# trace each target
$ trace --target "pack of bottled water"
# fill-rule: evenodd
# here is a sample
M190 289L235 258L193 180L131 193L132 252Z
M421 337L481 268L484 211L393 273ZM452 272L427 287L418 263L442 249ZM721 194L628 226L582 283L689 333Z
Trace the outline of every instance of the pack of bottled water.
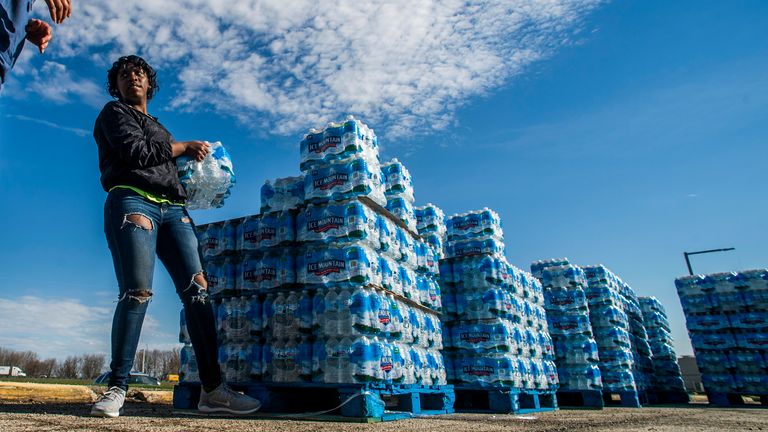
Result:
M307 289L300 291L293 290L286 292L269 293L264 299L262 309L262 320L264 333L269 340L276 340L297 339L311 334L313 326L313 313L312 308L313 298Z
M308 382L312 382L312 367L313 363L312 352L312 344L308 338L294 338L290 339L278 339L264 345L262 357L262 380L268 382L285 383Z
M276 211L294 210L303 204L305 200L304 195L304 175L294 177L278 178L273 181L267 180L261 189L261 212L266 213Z
M449 380L463 386L480 387L503 387L520 389L548 391L558 388L560 382L554 363L550 360L531 359L507 354L488 354L481 356L474 355L470 356L458 354L450 356L451 370L449 374Z
M208 284L208 292L212 295L224 295L235 294L237 287L237 269L239 260L237 256L221 256L205 260L204 264L204 268L206 275L206 280Z
M237 249L243 251L259 250L273 247L291 244L296 240L296 231L294 215L288 211L274 211L245 217L236 225L235 234Z
M302 284L316 286L344 285L349 286L381 285L380 261L377 253L365 245L336 246L319 247L313 246L306 247L297 257L297 281Z
M351 161L324 165L305 172L304 183L304 195L306 203L322 203L332 201L344 201L360 196L365 196L384 207L387 202L384 192L384 186L381 179L381 172L379 166L363 159L352 159Z
M499 215L494 211L487 208L480 210L472 211L460 214L455 214L448 218L446 223L447 229L447 239L449 242L472 239L503 239L503 231Z
M416 219L416 229L422 239L436 251L439 258L442 259L445 257L444 250L447 229L445 223L445 217L443 211L438 207L431 203L424 206L414 207L414 211Z
M441 349L443 345L442 330L437 316L420 308L410 305L395 297L393 293L360 286L352 288L334 287L317 290L312 302L312 326L314 333L325 337L340 338L351 336L381 337L393 341L419 345L425 348Z
M387 198L386 209L399 218L407 227L410 231L417 232L417 222L414 208L412 202L409 202L406 198L398 196L389 196Z
M379 166L379 156L378 141L374 131L362 122L349 115L344 122L331 122L322 130L312 129L305 135L300 144L301 161L300 166L301 171L308 171L316 167L356 159L360 159L372 162Z
M241 222L240 218L224 221L196 226L196 233L201 254L204 259L224 255L229 255L236 252L238 248L237 230Z
M395 158L390 161L381 164L382 176L385 187L385 194L388 200L392 198L401 198L412 205L415 200L412 178L408 170L398 159Z
M248 251L239 255L235 272L237 278L236 283L236 290L244 294L259 292L264 292L275 289L292 287L296 284L297 278L295 264L295 252L289 248L272 248L260 251Z
M438 350L389 341L377 337L357 336L321 339L316 340L312 348L312 381L322 383L371 383L441 385L446 383L446 369L442 356Z
M301 242L317 242L331 245L364 244L376 250L380 248L381 242L379 232L379 216L369 207L358 201L354 200L342 203L310 204L299 212L296 218L296 224L297 240Z
M447 231L444 213L442 209L431 203L426 204L428 205L414 207L414 209L417 220L417 229L419 234L423 236L429 233L435 233L443 237L446 235Z
M566 258L535 261L531 265L532 273L539 276L544 292L544 304L554 345L555 359L560 380L560 388L565 391L602 390L602 379L598 364L600 360L597 343L594 337L585 290L587 286L586 276L581 268L570 264Z
M652 378L653 388L663 391L676 392L686 392L673 343L670 326L664 306L654 297L639 297L644 324L648 335L649 348L652 354L652 365L653 369Z
M200 382L198 366L192 346L188 343L185 343L180 351L180 359L179 382L186 383L193 383Z
M179 156L176 160L179 179L187 194L186 207L193 210L202 209L218 208L224 206L224 201L230 194L230 189L235 183L235 177L230 156L220 142L209 143L212 150L203 160L199 162L186 155Z
M680 277L675 282L686 319L686 324L705 388L708 392L748 394L765 394L768 384L768 331L768 269L755 269L736 272L730 272ZM665 329L660 325L651 334L665 336ZM667 369L675 369L670 365Z

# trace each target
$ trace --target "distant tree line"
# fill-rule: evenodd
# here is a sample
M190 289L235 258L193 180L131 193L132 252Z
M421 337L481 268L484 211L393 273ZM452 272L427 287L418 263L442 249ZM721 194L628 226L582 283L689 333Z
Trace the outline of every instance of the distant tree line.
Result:
M61 361L54 358L40 359L36 352L28 351L15 351L0 346L0 366L16 366L26 373L28 377L53 377L69 379L94 379L107 368L106 356L102 354L86 354L78 356L70 356ZM144 372L162 379L169 374L178 374L180 363L179 357L180 349L176 348L168 351L156 350L139 350L136 355L133 370L142 372L142 365Z

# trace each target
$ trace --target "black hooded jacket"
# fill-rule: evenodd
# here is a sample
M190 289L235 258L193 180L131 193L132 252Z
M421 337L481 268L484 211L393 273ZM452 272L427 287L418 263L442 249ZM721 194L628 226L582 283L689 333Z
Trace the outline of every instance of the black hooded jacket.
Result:
M173 139L170 133L153 117L144 114L119 101L111 101L104 106L94 125L94 137L98 147L101 182L105 192L118 185L132 186L154 195L162 197L174 202L185 202L186 195L179 180L171 146Z

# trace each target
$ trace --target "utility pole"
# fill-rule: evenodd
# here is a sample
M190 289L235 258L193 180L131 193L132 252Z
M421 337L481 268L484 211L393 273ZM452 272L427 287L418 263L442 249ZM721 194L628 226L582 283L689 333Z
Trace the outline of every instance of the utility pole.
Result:
M690 276L694 275L689 258L690 255L704 254L707 253L721 252L735 250L732 246L731 248L725 248L708 250L691 252L684 252L684 256Z

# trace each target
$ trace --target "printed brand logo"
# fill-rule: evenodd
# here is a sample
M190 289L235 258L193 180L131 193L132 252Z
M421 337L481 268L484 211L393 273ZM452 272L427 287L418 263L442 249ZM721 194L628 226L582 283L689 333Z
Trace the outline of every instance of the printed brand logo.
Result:
M330 216L320 219L316 220L308 221L307 225L307 229L314 232L319 233L325 232L333 229L337 229L344 225L344 218L336 216Z
M381 359L380 365L380 369L383 371L388 372L392 370L393 368L393 364L392 357L390 356L383 356Z
M460 340L465 342L474 343L485 342L490 340L490 334L487 332L466 332L460 334Z
M218 239L216 238L211 238L209 237L205 242L205 249L210 250L214 250L217 248L218 244Z
M313 182L313 187L317 188L321 190L326 190L336 186L342 185L349 181L349 175L345 173L336 173L325 177L316 179Z
M337 147L341 142L341 137L334 136L330 136L325 138L322 142L313 142L309 143L308 148L309 152L321 153L331 148Z
M559 300L550 302L551 304L561 306L566 305L570 305L576 303L571 299L562 299L564 300Z
M454 229L457 230L466 230L477 227L479 225L478 221L477 221L471 220L473 221L458 222L454 223Z
M480 254L482 251L481 247L478 247L474 247L457 248L456 251L456 255L467 255Z
M309 263L307 267L307 271L316 275L319 276L327 275L333 273L340 273L345 267L345 262L342 260L335 260L331 259L314 263Z
M276 279L277 269L275 268L261 268L254 270L245 270L243 273L243 279L251 282L270 281Z
M378 319L381 324L389 324L391 321L391 317L389 311L384 309L380 309L378 313Z
M471 365L467 366L463 366L462 369L463 373L472 376L489 376L493 374L494 368L490 366L478 366Z

